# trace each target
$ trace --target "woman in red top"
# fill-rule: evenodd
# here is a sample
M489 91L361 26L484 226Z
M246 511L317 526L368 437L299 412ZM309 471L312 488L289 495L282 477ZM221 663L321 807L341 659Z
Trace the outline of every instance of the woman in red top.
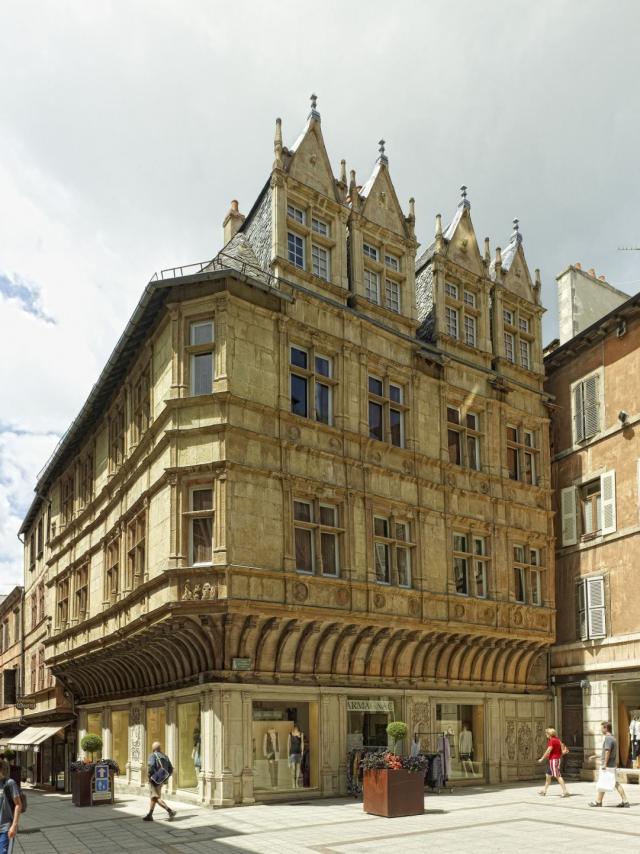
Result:
M556 778L561 787L562 791L561 797L569 797L564 780L561 775L560 766L562 755L562 744L555 729L549 728L544 731L548 739L546 753L537 761L541 763L547 760L547 768L544 787L539 792L540 796L545 796L553 778Z

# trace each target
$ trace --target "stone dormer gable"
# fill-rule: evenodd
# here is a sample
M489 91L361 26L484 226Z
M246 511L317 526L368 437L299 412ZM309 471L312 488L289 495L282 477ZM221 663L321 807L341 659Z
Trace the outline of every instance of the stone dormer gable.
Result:
M393 233L400 235L405 239L410 239L411 236L407 221L401 207L389 173L388 160L384 152L384 141L380 141L380 155L368 180L359 190L360 202L360 213L365 219Z
M454 217L442 235L443 253L447 259L457 264L473 274L484 275L485 269L470 214L471 207L467 195L467 189L464 185L461 189L462 197Z
M492 260L489 270L491 279L495 282L500 284L516 298L538 305L540 304L540 290L538 285L532 280L526 260L523 247L523 238L519 228L519 222L516 218L513 222L514 228L506 248Z
M283 149L283 164L286 174L299 183L316 191L322 195L340 202L336 181L331 167L322 132L320 115L316 108L316 98L312 95L312 108L310 112L304 129L292 147L288 149Z

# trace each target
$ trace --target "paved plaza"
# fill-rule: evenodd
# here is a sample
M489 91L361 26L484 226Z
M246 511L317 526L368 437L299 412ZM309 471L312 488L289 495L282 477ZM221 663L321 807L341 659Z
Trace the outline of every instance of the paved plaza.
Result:
M545 799L537 795L537 786L520 784L512 787L478 787L426 796L423 816L387 820L363 814L361 802L350 799L315 800L304 803L254 806L212 810L174 802L179 814L172 824L159 809L155 823L141 822L148 801L139 797L119 796L116 805L77 809L70 804L70 796L29 792L29 806L15 850L21 854L111 854L115 852L184 854L238 854L251 851L267 854L368 854L381 851L408 852L433 851L442 854L517 852L523 854L566 845L584 854L606 850L640 851L640 791L637 786L626 786L631 809L617 809L618 795L607 796L603 809L588 808L594 792L593 784L571 783L572 798L561 800L556 786Z

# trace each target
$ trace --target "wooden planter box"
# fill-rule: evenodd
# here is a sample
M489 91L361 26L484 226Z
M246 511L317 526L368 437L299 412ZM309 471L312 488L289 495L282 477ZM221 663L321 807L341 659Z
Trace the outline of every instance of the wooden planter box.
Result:
M424 810L424 774L420 772L410 772L404 769L398 770L378 769L380 770L365 770L363 781L363 810L370 814L386 817L397 817L422 814Z
M71 773L71 784L72 804L79 807L90 806L92 805L91 793L93 776L93 772L89 771L79 771Z

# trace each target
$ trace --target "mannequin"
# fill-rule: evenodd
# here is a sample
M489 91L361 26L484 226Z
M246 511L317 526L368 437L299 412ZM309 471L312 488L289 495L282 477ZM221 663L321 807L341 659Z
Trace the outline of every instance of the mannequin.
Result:
M475 775L472 758L473 752L473 736L466 723L463 723L459 738L459 756L462 768L467 778L470 770L473 777Z
M420 752L420 744L419 737L417 733L415 733L411 744L410 751L410 756L413 757L417 756Z
M287 749L289 765L292 777L292 788L299 788L299 777L300 765L305 746L305 742L304 735L295 723L292 729L288 736L288 745Z
M278 732L272 728L265 732L263 740L263 756L267 759L269 771L270 780L272 788L276 789L278 786L278 765L280 746Z
M636 767L640 767L640 710L635 710L631 712L631 719L629 727L630 744L632 764Z
M193 743L192 758L195 770L197 775L201 772L201 737L200 728L196 727L193 732Z

